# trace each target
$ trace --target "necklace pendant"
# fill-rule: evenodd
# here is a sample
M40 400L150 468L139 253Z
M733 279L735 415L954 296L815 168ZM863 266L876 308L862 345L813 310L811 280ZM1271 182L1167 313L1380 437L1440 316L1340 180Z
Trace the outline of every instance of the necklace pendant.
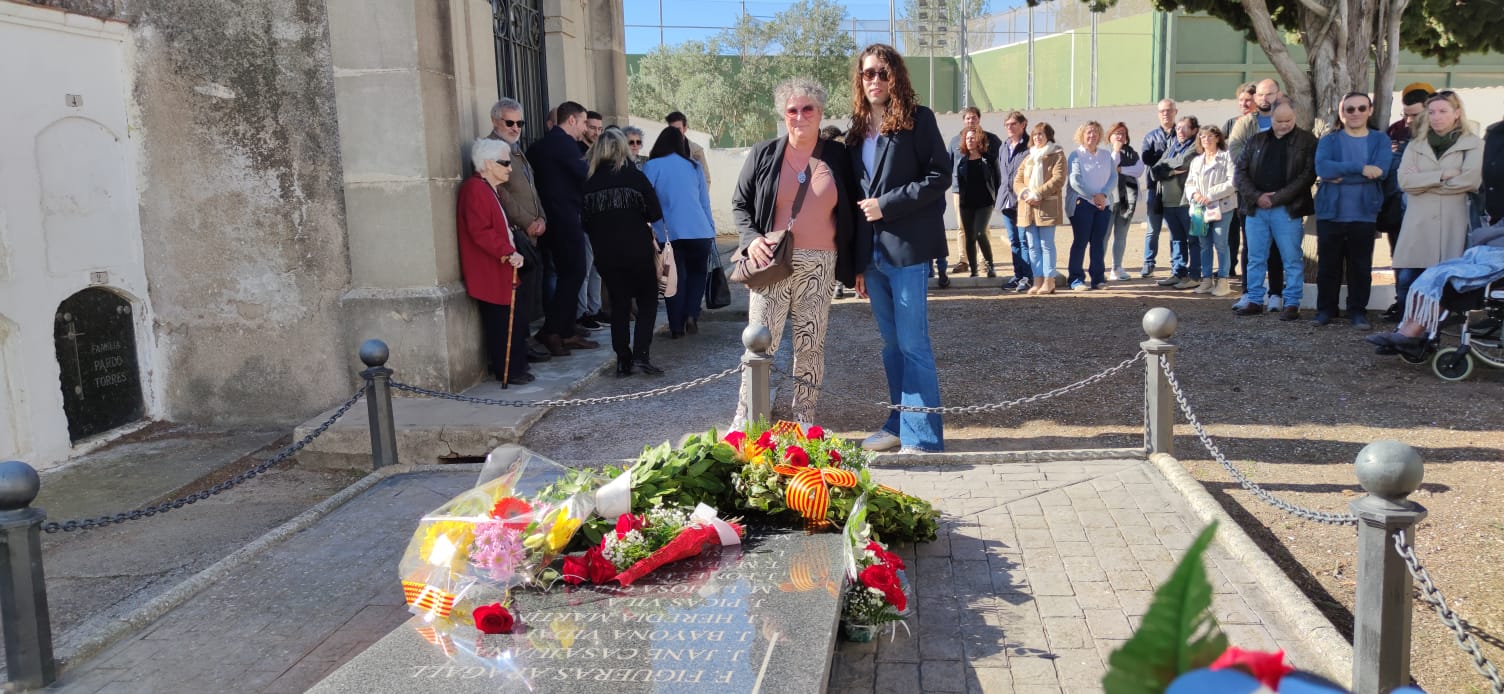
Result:
M807 182L807 176L805 172L802 171L798 173L797 178L798 183L803 184Z

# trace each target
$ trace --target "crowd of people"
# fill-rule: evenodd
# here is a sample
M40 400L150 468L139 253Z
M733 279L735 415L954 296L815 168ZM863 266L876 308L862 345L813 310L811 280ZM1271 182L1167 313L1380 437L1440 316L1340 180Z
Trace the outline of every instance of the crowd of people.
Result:
M962 129L946 146L933 112L918 103L902 57L892 46L872 44L854 60L850 127L822 126L828 90L812 78L789 79L774 89L773 105L787 133L751 148L731 196L732 217L741 243L733 258L754 271L779 266L781 280L750 286L749 323L768 327L776 351L786 323L792 324L795 419L814 422L833 285L868 299L880 335L890 403L936 409L941 400L926 316L930 276L944 289L953 273L998 277L1004 267L1003 290L1036 295L1099 290L1132 277L1123 257L1139 201L1148 208L1140 279L1156 276L1162 230L1169 228L1168 273L1156 285L1220 297L1236 293L1231 280L1242 277L1241 295L1231 307L1240 317L1275 312L1286 322L1301 318L1304 222L1314 214L1318 245L1316 325L1343 318L1366 329L1375 237L1389 235L1399 296L1385 317L1398 322L1405 314L1404 291L1426 269L1462 255L1468 229L1504 217L1504 122L1492 125L1486 146L1455 93L1416 83L1403 90L1404 118L1381 130L1369 94L1349 93L1338 106L1338 122L1314 132L1298 126L1296 108L1273 79L1244 85L1235 93L1242 113L1220 128L1179 112L1173 99L1157 104L1158 127L1145 134L1137 151L1126 123L1083 122L1063 147L1053 126L1012 110L1003 118L1004 137L985 130L979 109L967 108ZM505 383L533 380L528 364L598 347L589 332L609 323L619 376L663 373L650 359L657 300L665 294L670 339L696 335L716 235L704 151L686 137L684 114L671 113L646 157L640 128L603 127L600 116L571 101L555 108L543 136L520 152L523 105L504 98L492 109L493 133L471 146L475 173L459 190L460 249L466 286L479 305L493 374ZM939 413L895 410L863 444L871 450L942 451L945 439ZM947 191L957 216L963 258L949 264L944 218ZM1057 288L1056 226L1072 228L1063 285ZM993 216L1001 222L1010 258L1004 263L989 239ZM671 245L676 284L663 287L659 253ZM541 305L544 326L528 341L529 317ZM1392 353L1404 334L1370 341Z

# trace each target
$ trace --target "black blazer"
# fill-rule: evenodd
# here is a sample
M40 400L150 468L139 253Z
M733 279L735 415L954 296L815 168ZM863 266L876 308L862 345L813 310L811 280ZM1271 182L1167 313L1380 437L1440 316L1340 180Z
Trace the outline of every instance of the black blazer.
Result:
M751 242L768 231L773 222L780 172L786 169L782 164L787 145L787 137L780 137L755 145L749 153L734 189L732 201L732 216L740 235L739 254L744 252ZM855 184L845 146L838 142L826 140L821 145L820 159L831 171L837 187L838 199L835 209L837 258L835 276L844 286L853 287L855 283L854 204Z
M577 140L556 125L529 148L526 155L533 167L535 182L547 220L547 231L540 239L544 244L569 240L583 234L581 215L583 192L587 176L587 166L581 157Z
M900 267L929 262L947 254L943 216L945 205L944 197L952 179L952 160L938 129L934 113L925 106L916 106L913 116L914 129L878 136L874 171L867 171L862 161L862 142L847 143L852 169L858 176L858 200L876 197L883 215L881 220L869 223L857 209L852 213L856 224L856 252L855 273L863 272L870 263L874 246L881 248L892 263Z

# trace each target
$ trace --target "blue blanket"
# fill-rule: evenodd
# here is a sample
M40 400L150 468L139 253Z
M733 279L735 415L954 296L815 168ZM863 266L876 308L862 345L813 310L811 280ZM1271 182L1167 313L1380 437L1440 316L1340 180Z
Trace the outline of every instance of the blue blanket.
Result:
M1504 247L1486 246L1476 246L1466 250L1460 257L1441 262L1425 270L1411 286L1407 299L1406 316L1424 325L1428 334L1434 334L1440 319L1442 294L1449 283L1457 293L1479 290L1494 282L1504 278Z

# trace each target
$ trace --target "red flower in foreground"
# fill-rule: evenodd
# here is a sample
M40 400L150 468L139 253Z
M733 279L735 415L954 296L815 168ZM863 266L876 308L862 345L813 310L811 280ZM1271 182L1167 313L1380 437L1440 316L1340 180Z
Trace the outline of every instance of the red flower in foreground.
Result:
M771 449L774 447L773 434L772 429L764 431L757 440L755 444L764 449Z
M838 464L843 460L839 452L835 450L828 451L828 456L830 464Z
M859 575L859 580L866 586L883 592L887 601L899 611L903 611L906 607L906 596L903 591L901 585L893 568L884 564L876 564L865 568Z
M872 551L881 563L895 570L904 570L906 566L901 558L897 555L888 551L875 542L869 542L867 550Z
M636 530L640 530L646 527L646 519L645 515L635 516L629 513L619 516L615 527L617 539L620 540L624 538L627 533Z
M801 468L808 467L810 463L810 459L806 451L802 447L791 445L786 448L784 455L784 462L791 466Z
M603 584L616 576L617 572L616 568L610 561L605 558L598 547L593 547L585 553L586 577L593 584Z
M512 632L515 621L513 615L499 603L476 607L472 614L477 629L487 634L505 634Z
M805 435L808 440L820 440L824 438L825 434L823 428L817 425L813 425L808 428Z
M727 434L723 439L723 441L737 450L741 450L747 437L746 433L739 431L734 431Z
M570 555L564 557L562 571L562 579L567 583L574 585L578 585L586 580L588 573L588 568L584 559L577 556Z
M498 520L505 520L532 512L532 507L525 501L512 497L507 497L497 502L494 506L490 513L491 517Z
M1234 668L1243 670L1257 679L1271 690L1278 690L1279 681L1284 675L1294 671L1294 668L1284 663L1284 651L1268 652L1244 650L1231 645L1221 656L1208 667L1212 670Z

